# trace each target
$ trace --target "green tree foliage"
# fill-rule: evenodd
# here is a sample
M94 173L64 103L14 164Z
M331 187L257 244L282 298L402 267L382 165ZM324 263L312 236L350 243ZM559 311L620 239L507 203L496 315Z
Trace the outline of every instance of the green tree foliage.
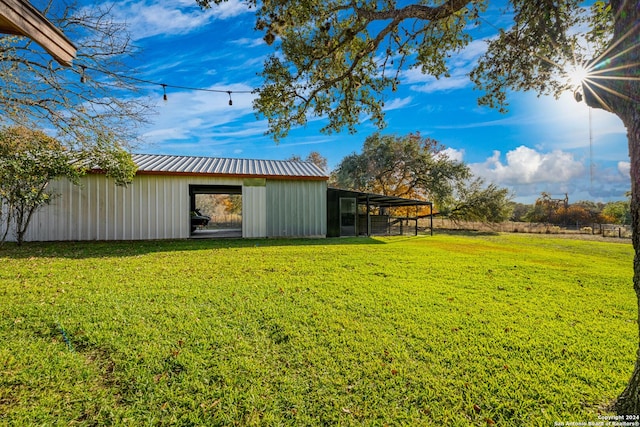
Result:
M441 145L431 138L424 138L417 134L410 134L406 136L386 135L376 133L366 138L360 154L354 153L345 157L332 173L331 182L342 188L375 193L427 200L431 200L438 205L444 204L453 193L455 183L469 178L471 174L467 166L462 163L449 158Z
M34 131L21 127L11 127L0 130L0 205L1 210L0 215L3 224L2 241L4 242L10 230L13 229L17 243L21 245L33 214L40 207L51 202L55 195L47 190L50 182L55 179L64 177L77 184L82 173L79 164L70 152L55 139L48 136L40 131Z
M112 178L117 185L124 186L132 182L138 168L133 161L129 152L120 147L118 143L113 143L107 140L98 140L97 144L92 147L86 147L84 151L77 151L75 155L91 168L103 172L108 178Z
M582 200L571 204L571 207L578 208L578 207L587 212L589 217L589 221L593 222L606 223L610 223L611 221L606 220L602 217L602 213L606 203L599 202L589 201Z
M532 207L531 205L523 218L525 221L546 223L565 226L576 225L585 225L593 223L607 223L630 224L630 215L629 202L610 202L605 204L591 201L580 201L569 205L568 198L557 199L553 199L549 193L543 192Z
M124 59L136 53L125 24L114 21L110 14L110 4L87 7L65 1L38 0L34 5L39 9L74 42L77 48L77 57L72 68L65 68L52 61L51 57L28 38L5 36L0 38L0 82L0 125L18 125L36 129L45 129L70 151L93 152L99 166L110 171L117 178L116 166L122 166L126 169L120 174L126 177L129 173L130 163L123 158L136 140L137 125L145 121L151 110L145 98L130 95L138 93L137 83L125 77L133 73L124 63Z
M505 220L510 214L508 207L509 195L507 190L500 189L494 185L485 186L481 179L474 179L468 167L463 163L449 158L443 146L431 138L424 138L417 134L410 134L406 136L384 135L377 133L366 138L360 154L354 153L344 158L331 176L331 184L341 188L417 199L433 201L439 212L455 219L464 219L497 222Z
M543 192L539 198L537 198L533 207L525 216L525 220L531 222L535 222L554 223L554 219L557 214L558 210L562 208L566 209L568 206L568 197L566 194L564 199L553 199L549 193Z
M529 212L532 207L533 206L521 203L513 202L511 204L512 213L510 219L512 221L518 222L524 220L525 215Z
M599 214L588 210L577 204L573 204L566 207L559 208L555 216L552 220L555 224L559 224L567 226L572 225L582 225L597 222L603 222Z
M98 170L113 178L117 185L125 185L131 182L136 172L136 167L127 151L107 144L106 149L94 149L87 151L70 151L64 144L41 131L33 130L18 126L0 128L0 208L0 218L3 228L1 241L5 241L10 229L14 230L17 243L21 245L33 214L42 206L50 203L57 195L47 190L52 180L66 178L75 184L79 183L80 177L90 169Z
M242 195L238 194L196 194L196 207L202 214L212 216L212 222L217 220L217 217L225 215L242 215Z
M512 214L513 210L510 203L511 195L507 189L498 187L494 184L485 185L483 180L476 179L466 184L458 187L458 199L454 201L450 209L449 218L456 220L492 222L497 223L507 220Z
M225 213L238 215L242 213L242 195L226 195L226 198L221 202L225 208Z
M380 127L384 125L384 101L401 83L403 71L413 67L438 78L448 77L453 57L473 40L473 32L479 26L493 25L484 17L489 0L431 0L399 3L394 1L373 2L344 0L313 0L302 2L248 0L249 7L256 7L256 29L262 32L266 43L274 46L274 52L265 62L263 73L265 84L259 88L255 108L268 119L271 133L277 138L285 136L292 127L305 124L310 116L325 116L329 119L324 131L354 130L364 114ZM482 104L502 109L507 105L506 90L510 88L558 94L572 86L566 64L582 64L586 53L579 43L582 29L589 28L588 40L600 50L612 18L608 10L595 8L591 14L576 0L557 2L546 0L510 0L504 14L513 17L513 24L489 42L486 55L471 74L472 80L487 93L479 99ZM227 0L195 0L204 8Z
M287 159L285 159L289 161L306 162L312 163L319 167L322 171L326 172L328 167L327 159L318 152L312 150L307 156L304 160L299 156L295 154Z
M610 223L611 222L618 224L631 225L631 216L630 205L629 201L618 201L609 203L602 209L602 215L606 217L611 219Z
M464 30L476 24L478 13L484 10L484 2L454 0L437 4L411 5L397 9L395 2L373 2L337 0L314 0L302 2L290 2L277 0L261 2L256 14L256 29L263 32L266 43L276 46L275 52L266 60L263 72L265 83L259 90L255 106L269 121L271 133L277 138L286 136L291 127L306 124L309 115L328 117L329 121L324 130L330 132L346 128L353 131L363 115L370 116L381 128L383 124L384 92L398 87L401 70L409 65L420 67L424 72L443 77L448 74L447 57L467 45L471 38ZM225 0L196 0L205 7ZM257 0L249 0L250 7L258 6Z

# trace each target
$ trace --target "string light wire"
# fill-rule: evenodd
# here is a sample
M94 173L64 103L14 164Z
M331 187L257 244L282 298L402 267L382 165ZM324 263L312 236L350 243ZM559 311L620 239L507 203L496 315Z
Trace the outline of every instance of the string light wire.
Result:
M227 93L229 97L228 105L233 106L232 93L243 94L253 93L253 90L228 90L208 88L194 87L162 83L154 81L126 75L122 75L114 73L107 73L103 71L83 65L79 65L80 71L79 70L81 84L86 82L86 76L85 74L86 70L90 70L124 79L157 86L162 87L163 91L163 100L166 101L168 100L166 89L168 88L192 91L198 91L216 93Z

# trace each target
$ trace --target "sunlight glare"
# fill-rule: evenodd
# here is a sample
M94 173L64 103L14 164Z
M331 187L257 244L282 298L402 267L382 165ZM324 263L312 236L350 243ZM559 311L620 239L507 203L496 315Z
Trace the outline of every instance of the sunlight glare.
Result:
M589 70L580 64L576 64L568 73L569 81L572 87L581 87L583 81L587 78L589 74Z

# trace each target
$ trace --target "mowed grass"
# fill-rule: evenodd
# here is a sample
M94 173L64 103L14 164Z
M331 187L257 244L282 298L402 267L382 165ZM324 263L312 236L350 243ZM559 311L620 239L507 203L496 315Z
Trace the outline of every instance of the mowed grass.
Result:
M0 425L509 425L548 426L558 422L595 422L622 390L632 370L637 343L636 302L631 283L633 251L630 244L572 240L526 235L437 235L433 237L358 239L27 244L21 248L10 245L0 249Z

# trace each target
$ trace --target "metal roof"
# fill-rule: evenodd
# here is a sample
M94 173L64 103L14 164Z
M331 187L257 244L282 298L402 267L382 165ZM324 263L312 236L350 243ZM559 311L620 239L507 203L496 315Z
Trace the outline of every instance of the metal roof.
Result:
M132 154L133 162L138 166L138 174L169 174L206 175L248 177L277 178L320 179L324 180L328 178L325 172L313 163L293 161L247 159L168 155L143 154Z
M333 188L328 188L328 191L338 193L339 197L352 197L357 199L358 203L363 204L368 203L373 206L390 207L417 206L431 206L432 202L422 200L410 199L394 196L389 196L343 189Z

